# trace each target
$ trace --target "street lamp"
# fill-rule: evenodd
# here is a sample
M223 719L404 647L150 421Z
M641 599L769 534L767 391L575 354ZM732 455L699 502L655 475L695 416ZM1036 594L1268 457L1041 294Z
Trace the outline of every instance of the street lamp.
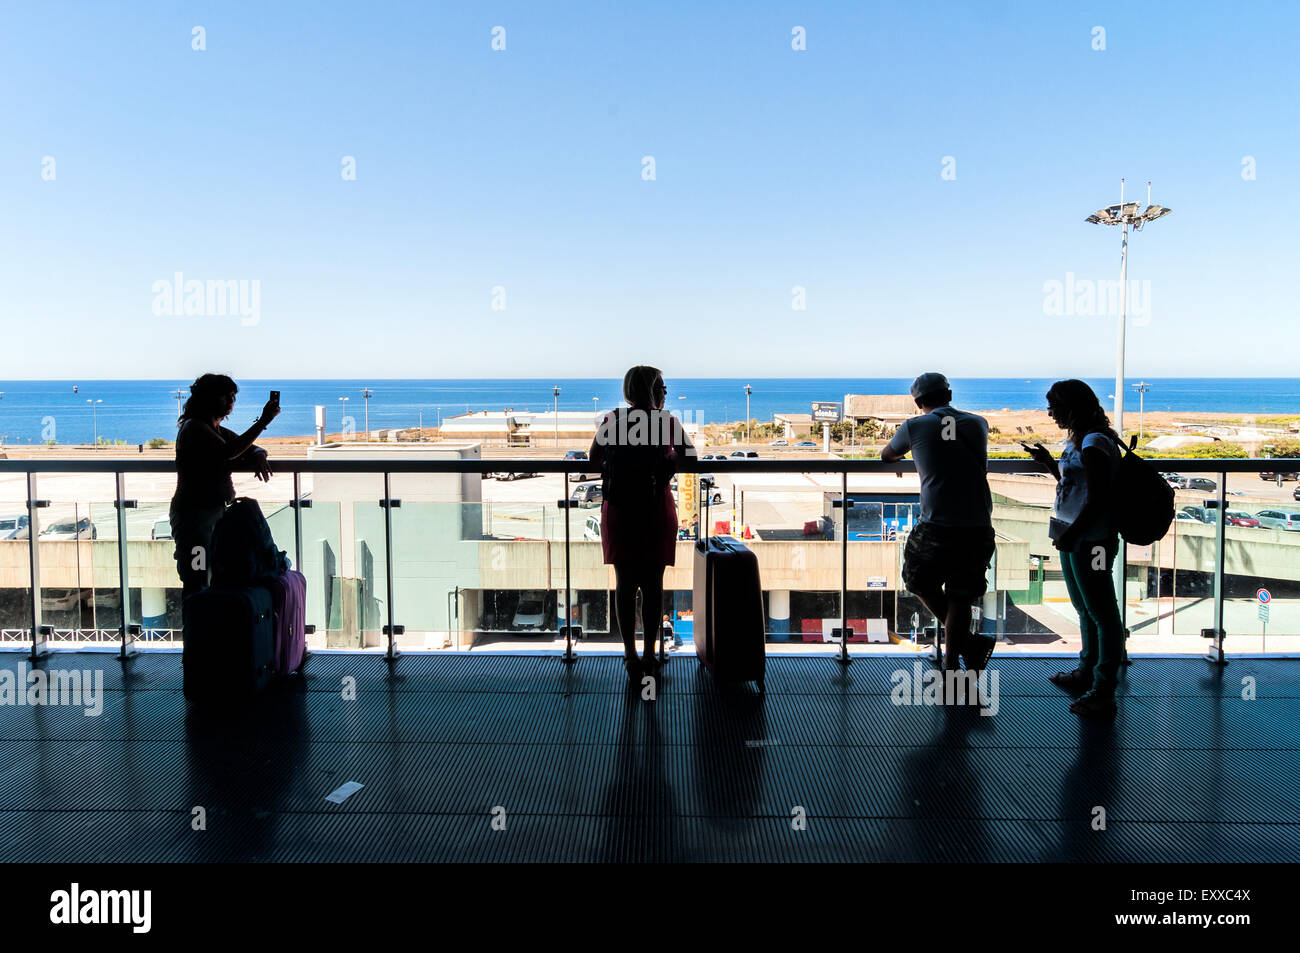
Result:
M92 406L93 427L94 439L94 445L98 446L97 421L97 404L102 403L102 399L87 399L86 402Z
M750 441L750 396L752 392L752 386L747 384L744 388L746 397L745 441L747 445Z
M554 410L554 443L558 449L558 398L561 388L557 385L553 386Z
M1147 208L1139 211L1139 202L1124 203L1124 181L1122 177L1120 203L1099 210L1086 218L1087 222L1109 226L1120 225L1122 229L1118 332L1116 366L1115 403L1116 429L1122 436L1123 428L1126 312L1127 280L1127 252L1129 227L1139 230L1146 224L1170 213L1171 209L1150 203L1150 184L1148 180Z
M349 397L345 396L341 396L337 398L341 403L341 410L342 418L341 423L343 428L341 431L341 435L345 440L346 436L347 404Z
M368 402L373 393L371 389L367 388L363 388L361 391L365 404L365 418L366 440L370 442L370 431L368 419Z
M598 397L593 397L593 411L594 415L598 413Z
M184 389L178 388L173 391L172 396L176 399L177 405L177 417L179 421L182 412L181 400L189 393Z
M1144 435L1143 421L1144 409L1144 401L1145 393L1149 392L1150 386L1143 381L1135 385L1135 389L1139 394L1140 405L1139 418L1139 443L1142 442Z

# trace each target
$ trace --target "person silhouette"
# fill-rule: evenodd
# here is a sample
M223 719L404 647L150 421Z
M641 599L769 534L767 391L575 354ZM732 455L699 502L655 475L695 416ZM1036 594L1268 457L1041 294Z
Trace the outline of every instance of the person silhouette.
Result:
M1125 633L1111 573L1120 544L1112 500L1121 462L1120 440L1094 391L1082 380L1065 380L1056 382L1047 392L1048 414L1068 435L1059 463L1041 443L1022 446L1058 480L1053 519L1049 521L1049 536L1060 553L1061 568L1071 602L1078 615L1082 644L1078 668L1049 676L1059 688L1082 696L1072 703L1069 710L1078 715L1108 717L1116 714L1115 692Z
M964 659L967 670L977 671L986 668L997 642L989 636L971 632L973 606L987 591L986 573L996 545L991 517L992 499L987 477L988 422L982 417L953 408L949 382L943 374L928 372L916 377L910 392L921 414L902 422L880 456L886 462L896 462L911 451L920 479L920 519L905 543L902 573L904 583L945 627L947 646L943 668L954 671Z
M636 680L656 665L653 646L663 601L663 575L666 567L674 564L677 533L677 515L670 482L679 462L696 452L679 421L663 409L667 388L659 368L641 365L631 368L624 377L623 392L628 407L615 409L602 417L589 452L589 461L602 472L601 538L604 562L615 567L615 614L625 648L625 664L630 679ZM638 660L636 649L636 611L638 591L641 596L641 616L644 621L644 655Z
M278 399L268 399L258 419L241 435L220 425L233 412L238 386L226 375L205 374L194 380L180 417L176 444L177 481L169 512L177 566L184 598L208 587L209 548L215 525L235 496L232 477L233 469L251 469L260 480L269 480L272 473L266 451L254 445L254 441L280 412Z

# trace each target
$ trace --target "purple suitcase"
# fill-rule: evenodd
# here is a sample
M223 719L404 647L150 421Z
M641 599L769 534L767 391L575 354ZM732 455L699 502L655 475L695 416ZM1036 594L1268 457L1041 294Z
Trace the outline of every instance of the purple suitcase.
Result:
M283 573L267 579L264 585L270 590L273 616L273 662L275 670L282 675L298 671L303 665L306 654L305 611L306 580L303 574L295 570L288 570Z

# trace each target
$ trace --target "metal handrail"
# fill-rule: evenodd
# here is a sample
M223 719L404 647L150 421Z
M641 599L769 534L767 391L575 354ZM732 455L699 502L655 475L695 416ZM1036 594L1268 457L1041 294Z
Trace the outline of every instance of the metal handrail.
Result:
M274 473L372 473L376 474L521 472L570 473L591 472L591 462L541 458L452 459L440 460L398 460L377 456L372 460L320 460L271 457ZM889 463L880 460L820 459L791 456L774 459L712 461L690 460L680 461L679 472L694 473L904 473L915 472L915 461L905 460ZM166 473L175 471L175 460L120 458L96 459L64 458L0 459L0 473ZM1282 464L1300 471L1300 458L1258 458L1190 459L1145 458L1163 472L1202 473L1234 473L1272 471ZM1027 459L989 459L987 467L989 473L1032 474L1046 471Z

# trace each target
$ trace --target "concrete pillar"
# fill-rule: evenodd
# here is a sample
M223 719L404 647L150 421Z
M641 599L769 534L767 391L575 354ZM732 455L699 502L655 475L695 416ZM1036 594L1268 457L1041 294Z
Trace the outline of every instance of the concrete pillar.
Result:
M141 590L141 605L142 629L158 629L167 628L166 605L166 589L160 588L145 587Z
M790 590L768 590L768 610L769 618L767 627L772 641L788 641L790 628Z

